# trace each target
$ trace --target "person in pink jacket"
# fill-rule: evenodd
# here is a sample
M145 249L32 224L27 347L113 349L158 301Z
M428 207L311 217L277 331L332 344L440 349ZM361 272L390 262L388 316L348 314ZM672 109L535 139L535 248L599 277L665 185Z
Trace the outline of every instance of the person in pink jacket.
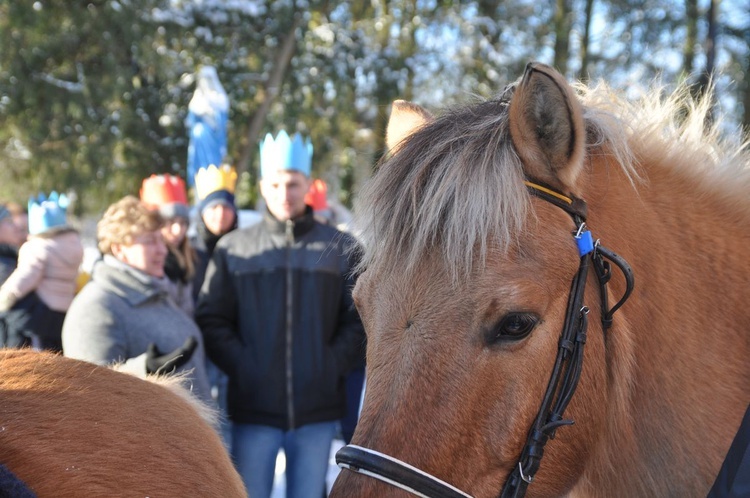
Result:
M76 281L83 256L83 247L79 233L66 223L67 196L52 192L48 198L42 195L29 201L29 237L19 250L17 267L0 288L0 314L5 335L5 345L13 347L30 345L38 349L62 351L61 334L63 320L76 292Z

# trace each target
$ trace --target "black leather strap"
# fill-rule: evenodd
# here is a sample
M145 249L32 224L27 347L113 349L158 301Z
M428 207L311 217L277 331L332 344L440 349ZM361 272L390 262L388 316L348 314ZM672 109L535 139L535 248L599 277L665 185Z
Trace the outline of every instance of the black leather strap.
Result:
M571 216L580 218L581 220L585 221L587 217L587 205L583 200L571 195L559 193L553 188L540 181L532 179L527 179L524 182L531 194L544 200L568 212Z
M539 469L545 446L549 440L554 438L557 428L564 425L571 425L575 422L563 418L564 412L577 387L581 372L586 335L588 309L583 304L586 281L593 252L581 256L578 271L572 282L563 329L558 344L558 351L545 394L534 422L531 428L517 465L510 474L500 493L500 498L518 498L524 496L527 488Z
M335 458L338 466L356 472L365 474L420 496L432 498L471 498L471 496L444 482L399 460L372 450L354 445L348 445L341 448L336 454Z
M599 282L602 305L602 323L605 330L612 326L614 313L621 307L631 294L634 288L634 274L631 267L623 258L612 251L600 245L597 245L594 260L594 266ZM611 275L609 260L616 265L621 271L626 281L626 289L623 295L617 303L608 309L608 295L606 283L610 280ZM605 258L609 261L603 261Z

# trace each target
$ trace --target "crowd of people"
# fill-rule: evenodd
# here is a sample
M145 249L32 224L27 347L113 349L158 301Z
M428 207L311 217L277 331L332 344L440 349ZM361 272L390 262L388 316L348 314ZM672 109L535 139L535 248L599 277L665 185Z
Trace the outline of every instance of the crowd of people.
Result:
M79 232L67 220L65 196L53 193L30 200L28 212L11 203L0 204L0 328L5 347L34 347L102 365L112 365L140 376L178 374L186 379L196 396L222 412L221 436L252 498L272 496L277 454L285 451L287 497L324 497L331 444L338 433L347 443L352 433L363 382L365 334L352 299L356 264L355 237L335 227L325 197L325 184L312 180L312 145L308 139L281 131L275 137L269 133L261 144L260 192L265 206L261 221L240 229L234 195L237 174L230 165L200 167L194 176L196 214L190 237L191 212L185 181L175 175L157 174L143 180L139 195L129 195L110 205L97 224L97 245L100 255L86 279L80 279L83 248Z

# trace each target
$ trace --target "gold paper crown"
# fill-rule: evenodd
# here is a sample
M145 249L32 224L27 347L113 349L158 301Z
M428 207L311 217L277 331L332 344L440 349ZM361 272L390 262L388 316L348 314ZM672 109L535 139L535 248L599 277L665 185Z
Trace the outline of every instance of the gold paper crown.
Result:
M199 200L205 199L210 193L220 190L225 190L234 195L237 178L237 172L232 166L225 164L219 167L211 165L206 168L200 168L195 176L195 183L196 193Z

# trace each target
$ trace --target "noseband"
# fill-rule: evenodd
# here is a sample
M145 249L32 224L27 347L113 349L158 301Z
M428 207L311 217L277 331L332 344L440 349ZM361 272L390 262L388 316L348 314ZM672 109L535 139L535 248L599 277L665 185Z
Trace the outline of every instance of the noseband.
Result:
M546 443L555 436L558 427L574 424L573 420L563 418L563 414L576 389L581 373L589 310L583 303L585 287L589 268L593 266L599 283L603 329L605 333L612 323L613 313L622 306L633 290L634 284L633 272L627 262L618 255L596 243L585 225L587 206L583 200L564 195L538 182L524 181L531 194L561 208L572 217L575 227L572 233L577 245L580 257L579 268L572 282L565 319L558 346L558 351L545 394L516 466L507 479L500 493L499 498L518 498L524 496L527 488L538 471ZM346 445L337 452L336 461L339 467L372 477L424 498L472 498L468 494L443 481L400 460L373 450L354 445ZM610 262L614 263L624 275L627 287L621 299L610 309L608 303L607 284L611 276Z

